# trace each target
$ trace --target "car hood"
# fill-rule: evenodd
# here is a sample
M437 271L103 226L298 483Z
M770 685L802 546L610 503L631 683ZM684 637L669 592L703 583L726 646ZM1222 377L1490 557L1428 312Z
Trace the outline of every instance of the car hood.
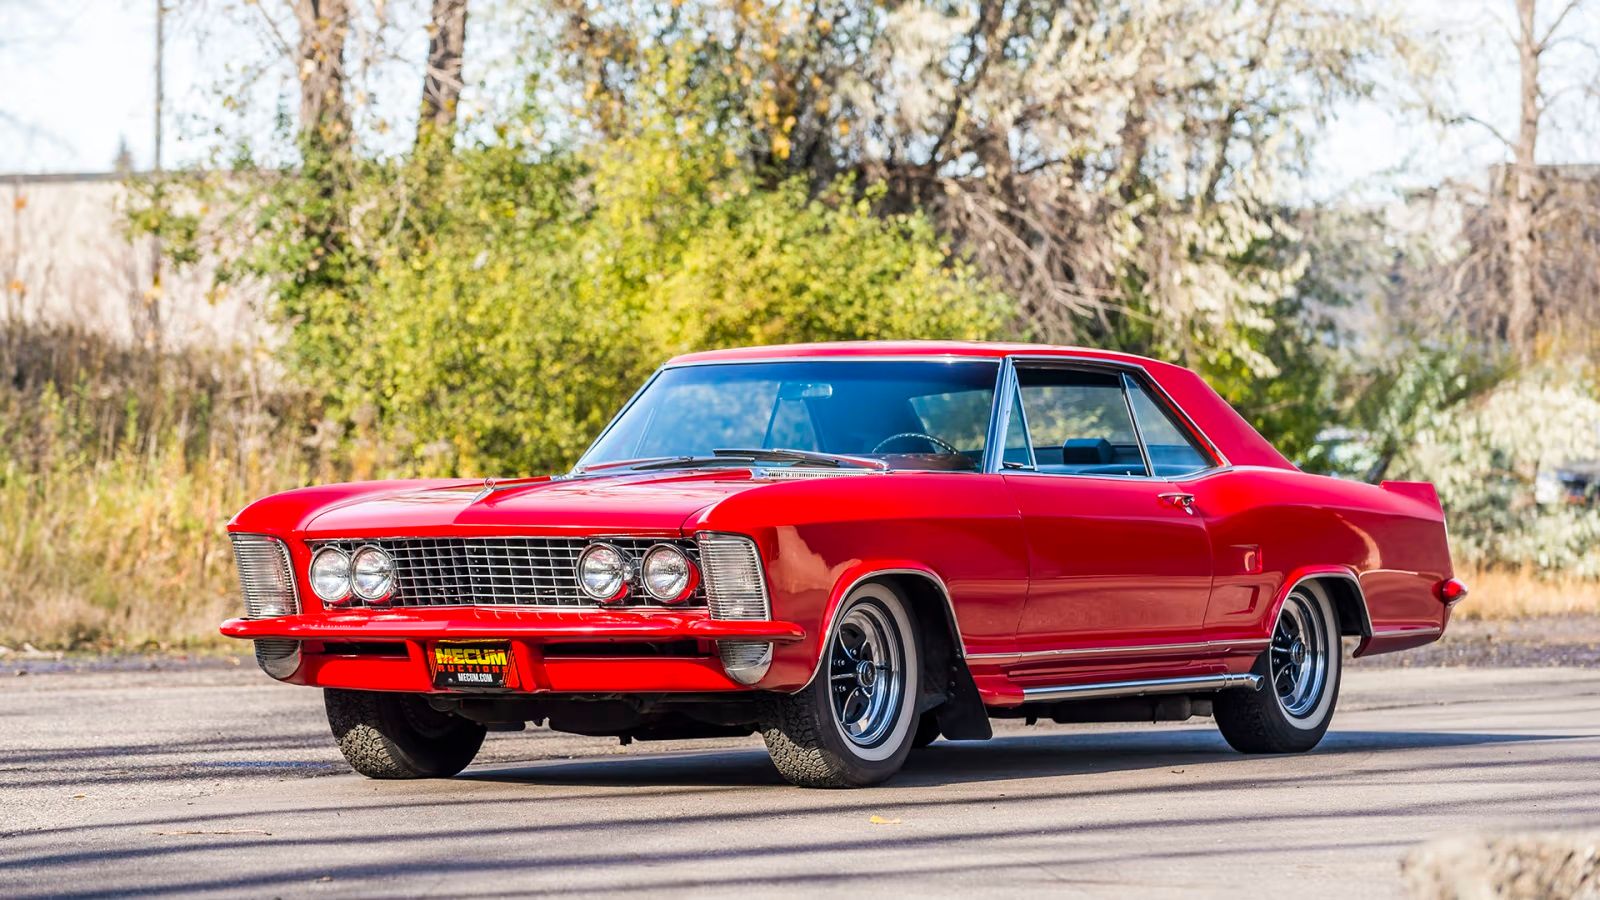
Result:
M500 482L485 491L486 483L459 484L395 490L350 498L325 510L308 522L304 533L310 537L355 536L436 536L442 533L460 534L465 530L489 532L559 534L563 533L654 534L677 532L691 516L729 496L761 486L745 468L688 473L630 473L558 479L547 478Z

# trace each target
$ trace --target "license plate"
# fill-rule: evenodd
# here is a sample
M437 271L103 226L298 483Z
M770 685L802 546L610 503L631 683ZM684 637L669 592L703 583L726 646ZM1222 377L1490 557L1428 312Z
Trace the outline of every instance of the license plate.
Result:
M512 660L509 642L490 643L441 643L433 645L432 654L435 688L504 688Z

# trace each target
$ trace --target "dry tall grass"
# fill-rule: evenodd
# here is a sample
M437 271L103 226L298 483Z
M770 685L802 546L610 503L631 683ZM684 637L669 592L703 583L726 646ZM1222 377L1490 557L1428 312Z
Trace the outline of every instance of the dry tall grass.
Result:
M387 455L366 444L358 454L307 437L316 434L294 400L262 389L237 359L193 352L165 356L116 347L101 338L76 329L0 326L0 645L71 649L117 650L221 644L214 625L237 608L235 573L223 525L232 514L258 496L307 483L373 475ZM1457 615L1480 619L1600 612L1600 582L1546 577L1530 571L1466 570L1460 575L1473 589Z
M317 453L283 437L305 431L287 415L284 399L263 393L235 359L187 352L182 357L129 350L77 329L7 326L0 333L0 644L102 650L214 643L216 622L235 607L236 581L223 524L255 496L335 475Z
M1469 619L1500 620L1536 616L1585 614L1600 615L1600 581L1542 574L1530 569L1518 570L1467 570L1458 572L1458 577L1469 586L1470 594L1457 608L1455 615Z

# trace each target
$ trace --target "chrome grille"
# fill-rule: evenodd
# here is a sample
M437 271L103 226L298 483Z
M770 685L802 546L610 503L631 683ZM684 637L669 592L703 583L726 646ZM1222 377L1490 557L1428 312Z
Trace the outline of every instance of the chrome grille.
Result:
M575 569L578 556L594 538L500 536L479 538L410 538L320 541L312 544L313 551L332 544L351 554L358 547L373 543L388 552L395 561L395 591L385 607L484 605L591 607L599 605L579 589ZM692 542L652 538L607 538L603 539L639 560L652 545L671 542L683 548L693 559L698 555ZM620 606L659 606L642 590L634 590ZM704 606L705 592L698 588L684 606ZM352 599L352 606L365 606L363 601Z
M770 620L770 605L758 550L751 539L738 535L706 533L698 538L704 583L712 618L723 620Z
M300 608L287 549L283 542L270 536L250 534L231 534L246 616L253 619L299 614Z

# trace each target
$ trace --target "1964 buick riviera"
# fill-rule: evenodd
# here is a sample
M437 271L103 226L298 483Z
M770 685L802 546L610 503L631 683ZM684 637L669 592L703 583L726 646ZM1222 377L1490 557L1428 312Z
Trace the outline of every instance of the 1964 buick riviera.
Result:
M913 750L937 739L988 739L992 716L1072 722L1177 720L1211 714L1229 744L1244 752L1300 752L1315 747L1329 726L1339 690L1343 636L1359 656L1407 649L1438 639L1465 587L1453 578L1441 505L1427 482L1356 483L1298 472L1192 371L1153 360L1096 350L1018 345L909 342L804 345L697 353L671 360L646 383L567 475L499 481L395 481L311 487L261 499L230 522L247 614L222 624L223 634L253 640L260 666L280 681L323 688L332 731L356 771L382 778L451 776L470 764L488 730L519 730L529 722L568 732L636 739L762 734L780 773L805 786L867 786L893 776Z

